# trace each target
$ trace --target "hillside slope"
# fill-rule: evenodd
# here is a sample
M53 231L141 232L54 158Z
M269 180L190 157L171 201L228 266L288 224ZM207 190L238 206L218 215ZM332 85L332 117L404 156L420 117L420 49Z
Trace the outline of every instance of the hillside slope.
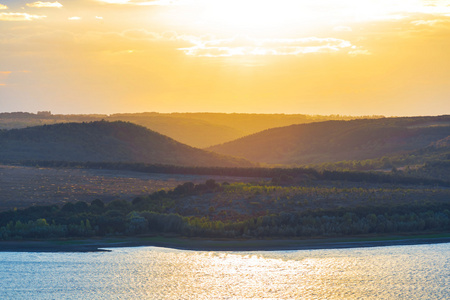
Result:
M134 124L125 122L115 122L98 121L89 123L66 123L0 131L0 160L6 161L29 160L36 160L113 162L135 162L197 166L251 166L249 162L242 159L236 159L194 148L180 143L168 137Z
M182 143L195 147L202 148L233 140L246 135L244 132L233 127L193 118L178 116L170 114L148 113L140 114L115 114L105 118L109 121L125 121L134 123L145 127L170 137Z
M381 118L384 116L372 116L368 117L356 116L332 115L317 115L295 114L269 114L247 113L171 113L170 116L174 117L200 120L219 125L227 126L235 128L241 131L242 133L241 137L268 129L272 128L292 125L297 124L303 124L333 120L345 120Z
M450 116L440 116L436 117L416 117L373 119L345 121L329 121L316 123L296 125L270 129L231 142L207 148L218 153L242 157L256 162L286 164L305 164L376 158L387 155L420 149L445 138L450 135Z
M331 115L327 116L296 114L256 114L234 113L158 113L154 112L134 113L127 113L108 115L65 115L45 113L34 114L30 113L18 112L14 113L0 113L0 129L16 129L47 124L47 125L59 123L99 121L103 119L107 121L125 121L137 124L170 137L182 143L199 148L203 148L229 141L270 128L329 120L343 120L358 119L362 117ZM381 116L372 116L376 118Z

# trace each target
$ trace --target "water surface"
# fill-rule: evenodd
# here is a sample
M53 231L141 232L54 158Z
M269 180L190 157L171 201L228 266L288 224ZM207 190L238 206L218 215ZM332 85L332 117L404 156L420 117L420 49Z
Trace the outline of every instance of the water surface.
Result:
M0 299L301 299L450 299L450 244L432 244L428 245L400 246L368 248L259 252L209 252L176 250L154 247L114 248L112 252L82 253L24 253L8 252L0 253Z

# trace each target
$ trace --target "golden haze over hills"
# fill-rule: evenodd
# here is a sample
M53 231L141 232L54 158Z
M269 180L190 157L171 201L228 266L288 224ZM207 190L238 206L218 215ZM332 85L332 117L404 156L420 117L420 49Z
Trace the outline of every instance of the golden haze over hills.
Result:
M146 113L102 115L53 115L48 112L42 112L37 114L23 113L6 113L0 114L0 129L23 128L28 126L32 126L46 124L53 124L63 122L83 122L99 120L118 121L118 120L131 122L168 136L180 142L194 147L201 148L207 147L226 142L270 128L329 120L347 120L363 118L380 118L383 116L363 116L359 117L349 116L330 115L326 116L297 114L293 115L285 114L236 114L214 113L175 113L167 114L150 112Z

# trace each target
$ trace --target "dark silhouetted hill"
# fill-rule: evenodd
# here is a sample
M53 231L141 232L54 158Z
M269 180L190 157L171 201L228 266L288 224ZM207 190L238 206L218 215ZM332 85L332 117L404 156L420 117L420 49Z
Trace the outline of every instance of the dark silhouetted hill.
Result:
M88 123L66 123L0 131L0 160L7 161L32 160L111 162L139 162L155 164L165 164L189 166L224 166L228 167L245 166L252 166L248 161L225 156L194 148L180 143L168 137L147 129L141 126L126 122L116 122L97 121Z
M234 141L207 148L218 153L242 157L257 162L281 164L307 164L342 161L347 160L361 160L381 157L394 154L405 153L426 147L435 144L440 145L447 142L446 138L450 135L450 116L439 116L435 117L416 117L369 119L346 121L329 121L316 123L296 125L266 130Z

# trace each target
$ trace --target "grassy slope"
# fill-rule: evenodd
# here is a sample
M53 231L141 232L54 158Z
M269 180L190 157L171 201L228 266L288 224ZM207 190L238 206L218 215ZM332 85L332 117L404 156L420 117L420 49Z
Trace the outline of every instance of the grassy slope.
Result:
M259 162L285 164L305 164L329 162L347 160L360 160L373 158L420 149L429 145L450 135L450 116L433 117L391 118L347 121L329 121L317 123L297 125L271 129L230 142L208 148L209 150L224 154L242 157Z
M131 123L98 121L90 123L70 123L50 125L4 131L0 133L0 157L4 160L51 160L74 161L116 161L198 166L250 166L249 162L197 149L180 143L168 137Z

